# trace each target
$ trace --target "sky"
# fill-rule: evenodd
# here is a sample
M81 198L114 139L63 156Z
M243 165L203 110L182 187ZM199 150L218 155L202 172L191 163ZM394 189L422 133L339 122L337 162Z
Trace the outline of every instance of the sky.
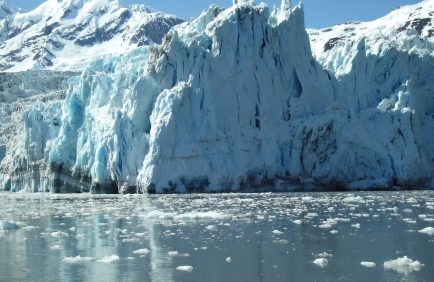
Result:
M415 4L422 0L327 0L304 0L306 28L321 28L349 21L367 21L375 19L385 15L394 9L402 5ZM232 0L119 0L124 4L131 4L136 3L141 4L145 4L157 10L173 14L185 18L198 17L199 13L213 3L223 7L231 5ZM30 10L36 7L44 1L42 0L5 0L11 6L18 7L24 10ZM280 0L261 0L270 6L279 5ZM298 0L293 0L293 3L298 3Z

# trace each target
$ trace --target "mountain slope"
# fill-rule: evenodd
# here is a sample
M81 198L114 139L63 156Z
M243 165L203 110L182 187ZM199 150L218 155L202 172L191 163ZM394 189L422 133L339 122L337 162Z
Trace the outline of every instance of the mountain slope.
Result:
M182 22L179 18L154 11L142 5L135 5L128 7L124 7L116 0L47 0L34 10L26 13L12 12L5 4L0 2L0 71L23 71L31 69L70 70L82 69L91 61L109 54L121 54L138 46L158 44L171 27Z
M350 22L319 30L308 30L314 56L322 63L324 67L338 75L348 73L351 69L351 64L357 53L357 44L364 39L366 48L368 54L381 55L385 50L394 49L404 52L421 55L434 55L434 1L430 0L425 0L418 4L399 7L384 17L370 22Z

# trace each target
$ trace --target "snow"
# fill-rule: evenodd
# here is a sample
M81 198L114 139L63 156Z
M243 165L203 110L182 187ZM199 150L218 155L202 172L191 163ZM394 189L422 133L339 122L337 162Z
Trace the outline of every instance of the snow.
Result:
M193 266L179 266L175 269L182 272L192 272L193 270Z
M424 25L425 19L430 19L432 11L434 11L434 5L432 1L421 1L420 3L413 5L402 6L383 17L370 22L350 22L319 30L308 30L314 55L327 69L337 73L340 76L351 71L353 61L357 56L357 44L361 41L366 41L366 50L368 54L381 55L391 48L408 53L413 53L419 55L432 55L434 41L429 31L432 25L430 20ZM421 23L418 27L417 23Z
M14 72L32 69L82 70L94 60L110 55L119 55L129 51L138 46L158 44L171 27L184 21L177 17L157 12L144 6L138 5L127 7L122 6L119 1L104 0L82 1L69 0L59 1L47 0L32 11L26 12L9 11L9 15L0 21L0 37L2 44L0 52L0 69ZM0 11L0 17L5 9L3 7Z
M432 227L427 227L423 229L418 231L420 233L433 236L434 234L434 228Z
M384 268L387 270L391 270L395 271L399 273L408 274L408 273L420 271L421 269L424 265L418 261L414 261L406 256L402 257L395 260L392 260L384 262Z
M323 268L327 267L328 263L328 259L324 258L317 258L319 259L315 259L313 262L313 263L322 268Z
M372 262L368 262L364 261L360 263L361 265L365 267L370 268L376 267L376 263Z

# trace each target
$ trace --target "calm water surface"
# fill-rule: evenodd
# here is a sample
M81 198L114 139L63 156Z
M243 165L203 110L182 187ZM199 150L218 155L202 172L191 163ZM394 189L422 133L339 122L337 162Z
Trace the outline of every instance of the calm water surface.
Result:
M434 192L370 192L366 193L254 194L191 195L149 196L145 195L115 196L24 194L0 193L0 281L258 281L434 281L434 236L425 228L434 226ZM400 265L390 268L384 267L384 262L406 257L414 262L409 265ZM362 261L376 263L375 267L361 266Z

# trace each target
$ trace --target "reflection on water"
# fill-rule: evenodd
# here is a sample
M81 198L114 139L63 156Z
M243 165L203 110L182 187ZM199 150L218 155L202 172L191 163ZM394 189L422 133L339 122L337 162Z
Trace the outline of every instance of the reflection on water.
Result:
M222 281L431 281L434 276L434 236L417 231L434 226L434 192L391 192L381 193L244 194L148 196L144 195L122 196L19 194L0 193L0 281ZM400 273L398 269L385 270L382 263L405 256L424 265L420 270L410 268ZM312 262L320 257L326 259L328 264L322 267ZM377 263L375 267L363 267L361 261Z

